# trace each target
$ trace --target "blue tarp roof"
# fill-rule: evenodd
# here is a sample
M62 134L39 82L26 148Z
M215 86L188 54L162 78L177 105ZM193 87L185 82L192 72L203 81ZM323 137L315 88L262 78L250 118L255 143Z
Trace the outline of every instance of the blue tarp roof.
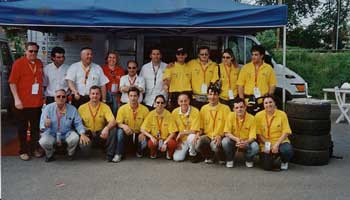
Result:
M259 6L255 6L246 4L238 3L233 0L58 0L0 0L0 25L19 26L31 26L35 27L40 26L48 27L52 26L75 27L106 27L129 28L256 28L277 27L282 26L287 24L287 5Z

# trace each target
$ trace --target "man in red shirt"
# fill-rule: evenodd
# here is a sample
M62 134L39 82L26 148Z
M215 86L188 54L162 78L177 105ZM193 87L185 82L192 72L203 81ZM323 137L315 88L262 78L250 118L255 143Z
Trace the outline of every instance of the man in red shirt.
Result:
M38 142L39 138L39 123L43 101L43 64L37 57L39 46L33 42L28 42L25 47L25 56L16 60L13 65L9 80L10 87L14 100L15 109L18 122L17 126L18 130L18 136L20 144L20 159L25 160L29 160L32 152L35 157L40 157L43 155L43 151L41 150ZM30 133L30 139L27 140L27 131L29 127Z

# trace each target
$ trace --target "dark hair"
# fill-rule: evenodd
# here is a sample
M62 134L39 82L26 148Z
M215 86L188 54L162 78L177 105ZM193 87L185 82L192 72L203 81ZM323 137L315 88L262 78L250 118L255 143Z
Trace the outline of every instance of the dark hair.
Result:
M208 46L200 46L197 51L199 52L197 52L199 55L200 51L201 50L207 49L209 53L210 49Z
M161 53L159 54L162 54L161 48L158 46L153 46L150 50L150 55L151 55L153 50L157 50Z
M187 93L183 92L179 94L178 98L178 100L180 96L185 96L189 99L190 99L190 95Z
M102 93L101 87L96 85L92 85L94 86L90 87L89 92L90 94L91 90L93 90L97 89L101 92L99 93Z
M92 52L92 48L87 46L82 48L81 47L80 52L81 52L85 50L91 50Z
M162 98L164 102L164 105L166 105L166 103L167 103L165 98L164 95L157 95L154 100L154 104L158 98Z
M233 103L235 104L244 103L242 104L246 105L245 100L241 98L235 98Z
M251 48L251 53L255 52L259 52L261 56L262 55L265 56L265 48L261 45L256 45Z
M233 51L230 49L228 48L224 50L222 54L226 53L230 55L233 59L235 58L234 55Z
M214 92L215 94L219 94L221 93L221 89L219 81L217 81L213 83L211 82L208 87L207 91L208 95L210 91Z
M61 88L56 90L55 89L55 93L59 92L60 91L65 93L66 94L67 93L65 89Z
M130 92L136 92L138 96L140 95L140 91L137 87L131 86L133 87L130 87L128 91L128 96Z
M105 61L107 64L108 57L111 53L112 54L116 55L117 64L118 64L120 56L118 52L113 50L111 51L110 51L106 54Z
M264 102L266 98L271 98L274 102L276 105L276 97L273 95L267 94L269 95L265 95L264 98Z
M135 63L137 68L138 66L138 65L137 61L133 60L129 60L127 63L127 67L128 67L130 63Z
M25 44L25 49L27 50L29 46L36 46L39 51L39 45L35 42L28 42L26 43Z
M55 54L57 53L60 54L65 54L65 50L61 47L56 46L52 48L51 52L51 56L52 58L56 56Z

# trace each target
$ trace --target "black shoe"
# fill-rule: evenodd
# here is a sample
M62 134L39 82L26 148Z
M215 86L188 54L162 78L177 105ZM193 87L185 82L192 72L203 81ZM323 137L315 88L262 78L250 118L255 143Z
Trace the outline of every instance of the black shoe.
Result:
M197 163L201 162L202 159L200 155L198 154L195 156L189 156L189 160L193 163Z
M68 161L73 161L75 159L75 155L74 157L75 154L72 155L68 155L68 159L67 157Z
M57 160L53 157L55 156L50 156L52 157L45 157L45 162L51 162Z
M107 162L112 162L114 156L111 156L107 155Z

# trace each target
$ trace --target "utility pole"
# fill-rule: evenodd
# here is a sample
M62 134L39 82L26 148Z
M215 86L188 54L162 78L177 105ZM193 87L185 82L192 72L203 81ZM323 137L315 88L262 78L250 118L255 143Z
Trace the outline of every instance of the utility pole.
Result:
M279 49L280 47L280 34L281 28L277 28L276 35L276 49ZM282 0L277 0L279 5L281 5L283 3Z
M341 6L340 1L340 0L335 1L337 2L337 21L336 36L336 45L335 49L336 51L338 50L339 34L339 28L340 12L340 7L341 9L340 4Z

